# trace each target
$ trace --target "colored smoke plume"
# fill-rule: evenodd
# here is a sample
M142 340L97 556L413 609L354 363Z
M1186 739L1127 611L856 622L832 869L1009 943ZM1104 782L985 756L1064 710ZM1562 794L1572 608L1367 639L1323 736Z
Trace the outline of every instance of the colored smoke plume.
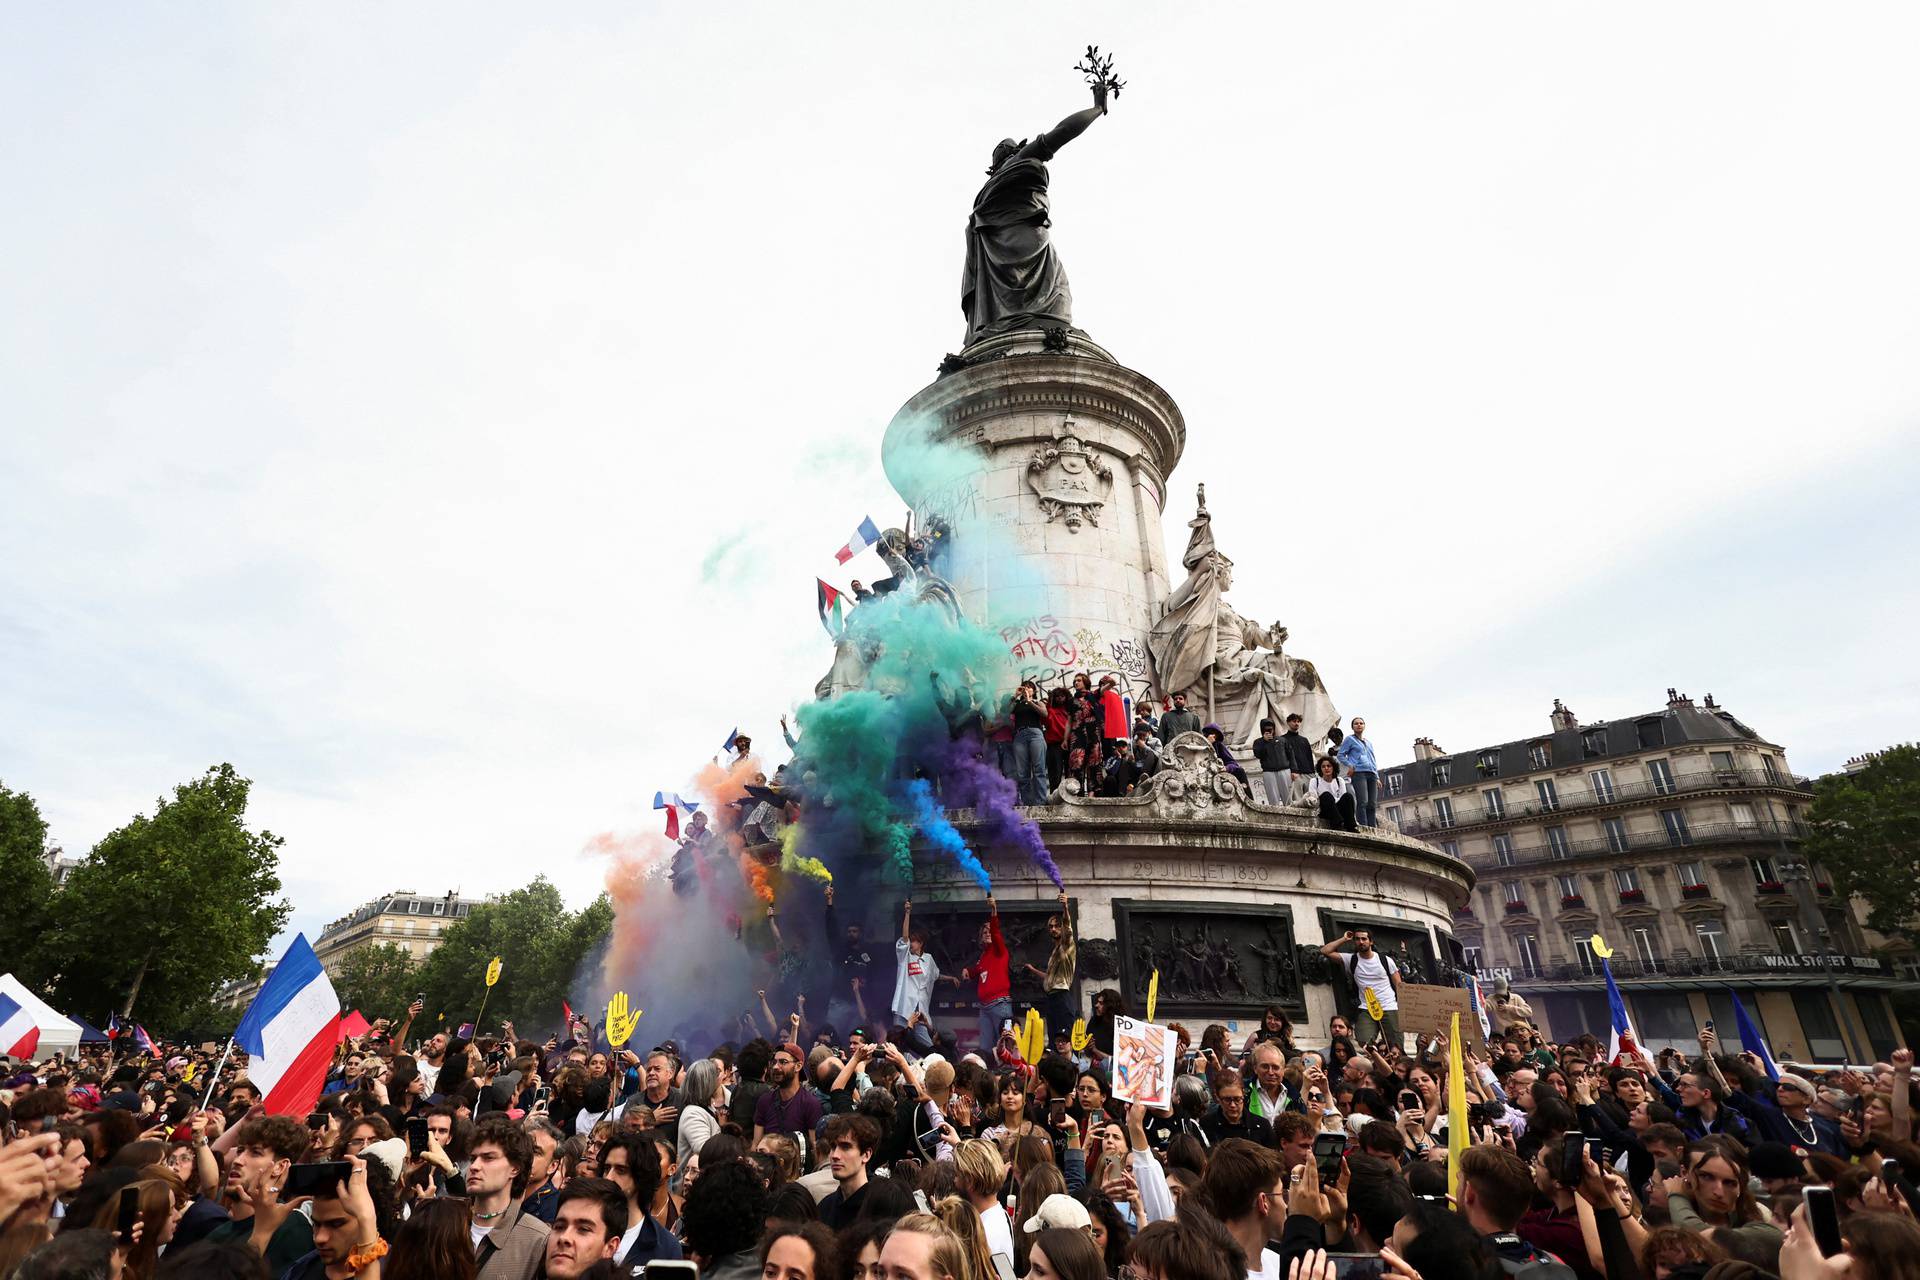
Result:
M915 824L936 851L950 858L971 876L984 892L991 893L992 887L988 873L964 838L947 817L945 808L934 795L931 784L925 778L914 778L907 785L907 794L914 808Z

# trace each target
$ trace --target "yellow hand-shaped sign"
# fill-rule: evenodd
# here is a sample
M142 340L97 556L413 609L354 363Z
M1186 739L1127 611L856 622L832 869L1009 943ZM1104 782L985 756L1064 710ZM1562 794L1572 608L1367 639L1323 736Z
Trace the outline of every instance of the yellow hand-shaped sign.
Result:
M1609 959L1615 952L1605 941L1602 936L1597 933L1591 936L1590 945L1594 955L1602 959Z
M615 992L608 1006L605 1028L609 1044L616 1049L624 1046L632 1034L643 1011L634 1009L630 1014L628 998L624 992Z
M1147 993L1145 1011L1146 1021L1153 1022L1156 1009L1159 984L1159 973L1156 967L1151 974Z
M1037 1063L1045 1052L1046 1038L1046 1029L1045 1020L1038 1010L1029 1008L1019 1041L1019 1050L1024 1061L1030 1064Z
M1362 995L1367 1015L1377 1023L1382 1021L1384 1017L1384 1010L1375 991L1370 987L1362 987Z
M490 962L485 973L485 985L490 988L497 984L501 973L502 965L502 959L496 955Z
M1083 1052L1091 1041L1091 1037L1085 1018L1077 1018L1073 1023L1070 1034L1070 1043L1074 1052L1078 1053Z

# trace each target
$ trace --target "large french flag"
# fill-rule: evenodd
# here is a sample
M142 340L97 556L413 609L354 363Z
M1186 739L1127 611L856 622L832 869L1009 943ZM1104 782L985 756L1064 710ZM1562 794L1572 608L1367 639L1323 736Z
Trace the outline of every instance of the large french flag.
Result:
M37 1046L41 1031L30 1011L0 990L0 1053L20 1058L31 1058Z
M869 516L863 519L846 545L834 553L836 561L843 565L847 563L861 551L880 540L880 532Z
M267 1115L305 1115L319 1098L338 1042L339 1002L331 983L307 940L302 933L296 937L236 1027L232 1042L250 1055L247 1077L261 1090Z
M1607 959L1601 959L1609 1006L1610 1022L1609 1063L1619 1065L1624 1054L1629 1065L1636 1063L1641 1049Z

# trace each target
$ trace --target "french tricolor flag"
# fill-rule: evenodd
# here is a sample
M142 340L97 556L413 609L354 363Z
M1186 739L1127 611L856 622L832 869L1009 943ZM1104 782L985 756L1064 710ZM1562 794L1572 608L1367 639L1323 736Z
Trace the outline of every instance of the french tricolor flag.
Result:
M320 1096L338 1039L339 1002L327 975L303 934L298 934L236 1027L232 1042L250 1055L247 1077L261 1090L267 1115L305 1115Z
M834 553L836 561L843 565L847 563L861 551L880 540L880 533L870 517L865 517L845 546Z
M657 810L666 810L666 822L665 833L668 838L678 838L680 829L680 813L684 812L690 815L698 809L698 804L686 801L676 793L656 791L653 806Z
M41 1031L30 1011L4 992L0 990L0 1053L19 1058L31 1058L37 1046Z

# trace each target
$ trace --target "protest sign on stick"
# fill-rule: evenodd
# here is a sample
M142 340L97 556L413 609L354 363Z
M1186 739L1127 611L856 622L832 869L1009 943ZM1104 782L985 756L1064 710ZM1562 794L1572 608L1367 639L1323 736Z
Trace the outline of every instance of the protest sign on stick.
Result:
M1152 1108L1170 1107L1177 1052L1177 1038L1169 1027L1117 1015L1114 1024L1113 1097Z

